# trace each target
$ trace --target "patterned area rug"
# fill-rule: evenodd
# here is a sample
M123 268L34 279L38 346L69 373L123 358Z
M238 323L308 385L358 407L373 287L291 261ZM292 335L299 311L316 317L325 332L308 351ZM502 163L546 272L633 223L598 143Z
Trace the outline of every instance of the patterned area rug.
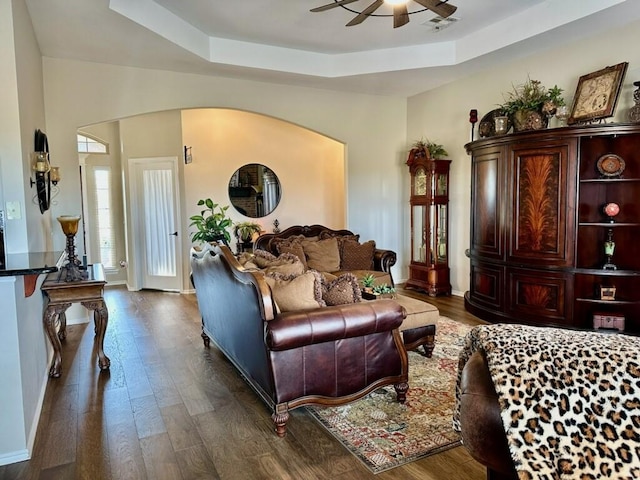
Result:
M336 438L375 474L460 445L459 435L452 429L452 418L455 400L455 387L459 352L463 346L463 339L471 327L440 316L436 332L435 350L431 359L414 352L409 352L409 390L405 405L398 404L393 386L378 389L359 401L339 407L307 407L308 411Z

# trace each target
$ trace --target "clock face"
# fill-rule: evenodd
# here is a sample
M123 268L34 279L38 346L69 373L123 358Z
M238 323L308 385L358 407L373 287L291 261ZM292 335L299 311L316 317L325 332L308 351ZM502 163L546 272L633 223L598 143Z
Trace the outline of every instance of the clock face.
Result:
M612 154L605 154L598 159L596 166L600 174L605 177L613 177L621 175L625 168L625 162L620 156Z

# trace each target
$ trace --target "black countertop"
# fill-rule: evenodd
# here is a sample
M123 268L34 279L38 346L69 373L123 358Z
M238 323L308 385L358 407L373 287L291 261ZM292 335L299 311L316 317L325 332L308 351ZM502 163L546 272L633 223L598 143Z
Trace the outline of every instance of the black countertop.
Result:
M61 252L31 252L27 253L23 253L5 254L4 257L0 257L0 277L5 276L11 276L28 275L53 272L58 270L56 263L61 256Z

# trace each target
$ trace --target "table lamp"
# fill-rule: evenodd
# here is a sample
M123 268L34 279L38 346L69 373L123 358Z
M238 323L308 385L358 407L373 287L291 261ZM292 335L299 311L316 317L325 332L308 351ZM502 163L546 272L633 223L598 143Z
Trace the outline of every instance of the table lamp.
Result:
M62 267L61 272L64 276L64 280L68 282L74 282L87 278L86 272L81 271L80 267L80 263L75 253L75 236L78 230L79 216L64 215L57 218L66 237L66 243L67 263Z

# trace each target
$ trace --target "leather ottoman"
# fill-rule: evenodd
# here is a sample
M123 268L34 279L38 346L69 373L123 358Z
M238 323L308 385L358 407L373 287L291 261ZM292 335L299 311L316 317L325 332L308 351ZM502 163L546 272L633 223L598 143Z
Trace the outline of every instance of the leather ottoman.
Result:
M423 345L427 357L431 357L434 349L435 338L437 322L439 317L439 310L432 304L403 295L397 295L394 300L402 306L406 312L406 317L400 328L403 335L403 340L407 350L414 350Z

